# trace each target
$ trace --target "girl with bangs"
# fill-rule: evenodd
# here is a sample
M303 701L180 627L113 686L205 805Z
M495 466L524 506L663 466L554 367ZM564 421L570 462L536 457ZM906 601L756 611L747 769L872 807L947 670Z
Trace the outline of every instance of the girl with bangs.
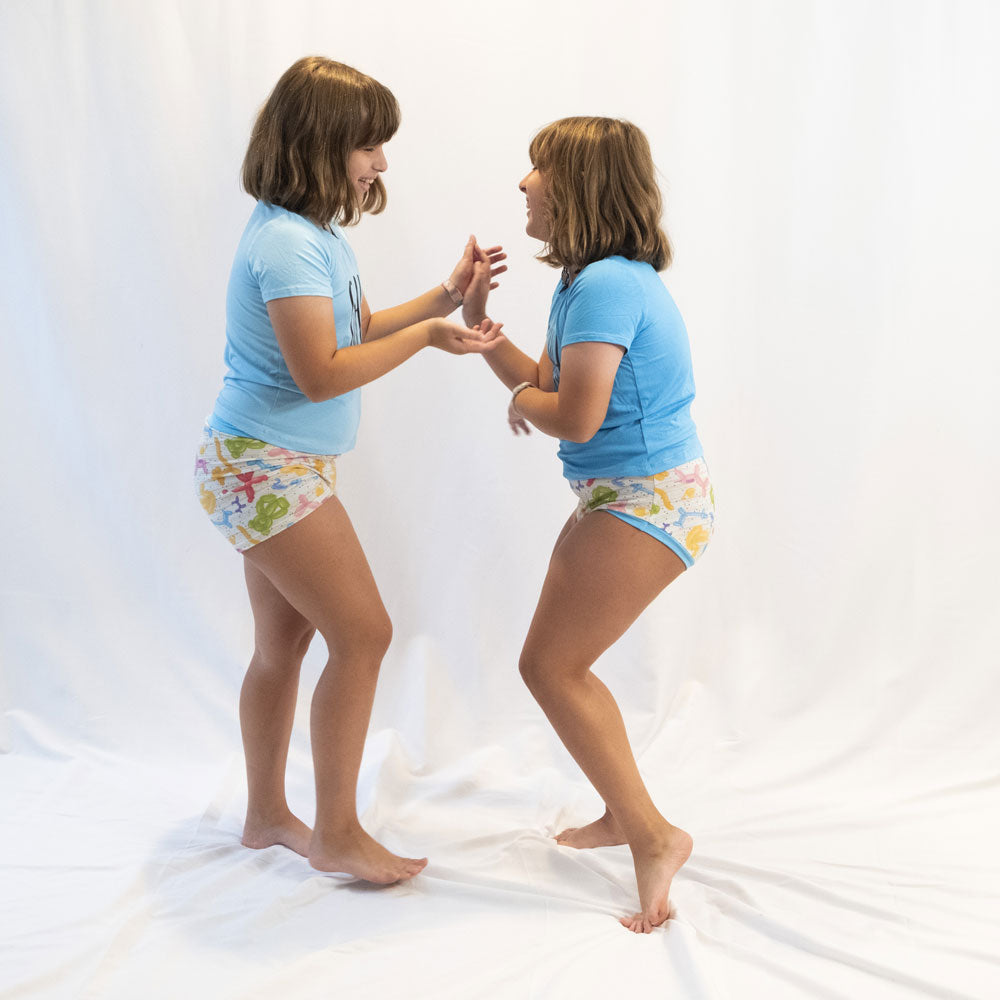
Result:
M427 860L395 856L365 832L356 815L356 783L380 665L391 638L391 624L361 546L336 492L336 457L354 446L359 417L359 389L430 345L453 354L484 353L499 343L499 329L476 330L445 320L470 292L482 303L502 267L502 247L482 250L471 237L449 278L416 299L373 314L364 295L356 260L342 229L386 206L384 145L396 133L400 118L395 97L382 84L350 67L325 58L309 57L294 63L279 80L256 119L242 171L243 186L257 201L236 252L227 292L225 378L198 451L194 483L210 519L244 557L245 578L254 620L255 648L240 694L240 717L250 795L242 843L255 849L281 844L301 854L319 871L343 872L381 884L408 879L424 868ZM317 803L313 830L291 813L286 802L284 777L302 659L317 629L327 643L330 658L316 686L311 706L311 735Z
M530 145L531 172L518 185L527 199L527 234L545 242L541 260L563 270L552 300L545 349L537 363L505 339L485 360L512 393L507 418L514 433L529 432L529 424L560 440L559 457L579 504L559 534L519 662L522 677L564 743L605 802L605 815L588 825L561 831L556 842L576 849L628 843L633 856L641 910L620 922L634 932L649 932L668 918L670 881L691 854L692 838L658 812L639 774L618 707L608 689L591 671L592 663L622 635L653 599L703 553L714 528L714 496L690 409L694 391L689 342L681 316L657 273L670 265L671 247L660 225L661 201L647 139L634 124L607 118L565 118L541 129ZM488 325L483 294L468 296L462 312L466 323Z

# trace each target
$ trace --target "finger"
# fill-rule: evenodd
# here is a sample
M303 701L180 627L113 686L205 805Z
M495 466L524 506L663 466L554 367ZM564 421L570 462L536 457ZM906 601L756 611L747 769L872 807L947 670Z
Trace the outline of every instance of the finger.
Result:
M491 262L497 263L503 260L507 259L508 255L505 253L496 253L494 254L489 254L488 256Z
M494 290L499 287L499 283L497 282L491 282L490 287L490 291Z
M485 252L486 253L491 256L501 253L503 249L502 245L497 245L487 249ZM506 257L506 254L503 254L503 257Z
M490 277L492 278L504 273L508 270L508 265L501 265L490 270Z

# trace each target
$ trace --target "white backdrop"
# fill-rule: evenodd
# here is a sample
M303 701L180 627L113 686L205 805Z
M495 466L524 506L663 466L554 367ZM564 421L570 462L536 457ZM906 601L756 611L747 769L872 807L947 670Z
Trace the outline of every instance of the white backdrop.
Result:
M531 857L540 899L570 899L560 919L588 915L590 986L628 966L700 997L759 987L765 996L982 996L1000 977L996 958L998 749L998 376L1000 7L990 2L681 2L356 5L313 2L6 2L0 10L0 294L5 371L0 416L9 431L0 644L6 893L19 907L2 941L11 995L128 995L128 983L153 981L175 996L174 957L204 948L204 936L165 937L153 917L165 898L202 933L220 889L186 895L163 872L222 879L204 857L248 872L238 897L262 904L290 891L267 935L290 949L217 952L203 959L220 977L212 995L255 996L265 965L289 996L306 995L333 958L297 893L318 883L287 854L239 852L242 801L236 697L252 639L239 559L208 523L190 488L194 444L221 380L227 271L252 203L237 184L254 111L288 63L313 52L351 63L391 87L403 108L403 128L387 147L389 209L350 232L373 309L415 296L448 274L469 232L507 247L510 268L490 307L513 341L537 355L556 273L534 260L517 183L527 169L527 141L541 124L572 113L628 116L647 131L661 175L677 263L663 276L689 324L698 390L694 411L720 501L717 534L704 560L664 595L597 668L622 704L643 771L667 815L694 833L697 853L674 891L679 916L641 958L609 915L632 907L625 849L569 857L544 837L599 806L517 677L516 662L556 533L573 505L548 438L514 439L505 425L505 391L480 360L426 352L365 391L358 448L340 463L340 494L364 543L396 631L378 691L361 792L368 827L433 862L404 920L398 891L335 896L339 981L361 997L399 986L383 958L343 958L361 912L398 930L396 957L405 965L407 932L488 931L525 959L504 981L453 955L457 996L559 996L583 967L514 937L476 851L494 834L499 859ZM319 641L308 656L289 772L292 803L309 819L308 695L325 658ZM403 978L412 994L446 995L434 978ZM448 885L487 893L448 909ZM234 969L255 970L252 989Z

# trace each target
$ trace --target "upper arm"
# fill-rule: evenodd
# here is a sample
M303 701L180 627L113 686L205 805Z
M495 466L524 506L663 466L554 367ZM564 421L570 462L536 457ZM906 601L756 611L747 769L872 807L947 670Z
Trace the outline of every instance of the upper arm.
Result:
M559 413L566 426L568 439L580 442L589 441L600 428L605 419L619 365L626 349L618 344L595 341L589 341L567 345L562 349L560 358Z
M364 296L362 296L360 309L361 327L361 338L362 342L367 341L369 323L371 318L371 311L366 299Z
M539 388L547 392L551 392L555 391L553 372L553 365L546 349L544 349L538 363L538 368Z
M267 302L267 309L279 348L291 375L299 389L313 402L325 399L322 375L337 349L336 330L332 298L316 295L304 295L273 299Z

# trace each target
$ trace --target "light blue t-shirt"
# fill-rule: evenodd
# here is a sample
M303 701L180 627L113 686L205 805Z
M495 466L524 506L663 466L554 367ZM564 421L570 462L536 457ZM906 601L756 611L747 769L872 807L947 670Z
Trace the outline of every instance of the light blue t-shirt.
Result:
M269 300L300 295L320 295L332 298L338 349L361 342L361 284L355 257L339 226L326 231L300 215L264 202L257 202L236 251L227 291L225 361L227 369L209 424L217 430L249 436L294 451L319 454L340 454L354 447L360 414L360 389L320 402L312 402L297 388L281 353L265 306Z
M614 255L587 265L567 288L560 284L553 296L545 348L554 367L553 378L558 390L561 352L567 345L584 342L605 342L626 348L617 371L605 420L593 438L584 443L561 440L558 453L567 479L655 475L703 455L689 409L695 393L688 335L678 309L653 266Z

